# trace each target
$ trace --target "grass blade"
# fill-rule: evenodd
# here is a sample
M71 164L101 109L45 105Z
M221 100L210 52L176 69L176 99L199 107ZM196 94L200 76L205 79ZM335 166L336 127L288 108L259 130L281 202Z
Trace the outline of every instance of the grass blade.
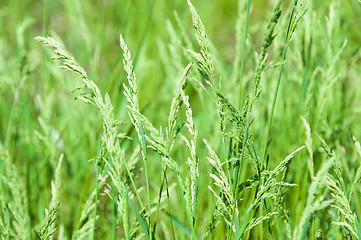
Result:
M143 218L140 214L136 207L129 197L128 190L126 190L126 194L128 199L128 203L129 203L131 208L135 214L136 217L142 229L145 234L146 239L151 239L150 236L149 232L149 228L147 224Z

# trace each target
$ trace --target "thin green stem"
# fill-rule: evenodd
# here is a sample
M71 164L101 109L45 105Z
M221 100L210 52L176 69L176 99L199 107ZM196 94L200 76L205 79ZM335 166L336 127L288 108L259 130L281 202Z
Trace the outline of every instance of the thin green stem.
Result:
M261 160L261 167L263 170L263 166L265 158L266 157L268 144L271 126L275 107L276 102L279 88L281 80L283 69L283 67L286 55L286 51L290 35L290 32L293 18L295 10L296 5L293 5L292 11L289 20L283 50L282 63L281 63L276 86L275 93L273 98L271 110L270 115L268 120L266 137L265 142L262 159Z
M156 210L155 214L153 230L153 234L156 230L157 223L158 217L158 212L159 214L161 200L163 188L165 183L165 177L164 179L166 169L163 170L162 178L162 182L158 197L158 201Z
M183 205L184 205L189 224L191 228L192 235L191 239L194 240L196 240L196 236L194 227L192 223L192 218L188 208L187 205L186 201L184 197L184 191L180 182L178 172L177 174L176 170L173 170L174 174L175 174L175 178L177 182L177 183L180 193Z
M193 173L195 176L195 183L194 181L195 186L194 188L195 190L193 194L193 199L192 203L193 207L193 212L192 225L192 229L195 229L196 221L195 222L197 210L197 203L198 187L198 179L196 169L194 173Z
M128 195L128 191L126 186L125 189L126 187L126 192L127 196L125 198L125 213L126 217L124 221L127 222L123 225L127 226L129 226L129 208L130 205ZM127 228L129 229L124 229L125 231L126 240L129 240L130 238L130 231L129 227Z
M141 200L139 193L137 189L133 178L127 165L128 164L124 164L128 175L133 187L135 193L137 197L139 203L141 207L142 210L144 207Z
M145 135L143 125L140 121L140 131L141 137L142 153L145 171L146 184L147 194L148 215L148 224L149 228L150 240L153 237L151 225L151 213L150 196L149 181L148 170L147 157L146 150Z
M95 229L96 223L97 211L98 195L98 177L100 173L100 168L99 163L100 165L98 158L95 162L96 166L96 187L95 185L96 190L95 197L95 201L94 203L95 205L93 219L93 227L90 239L95 239Z
M112 225L112 233L111 238L112 240L116 240L117 238L117 204L115 199L113 202L113 210L112 208L113 212ZM128 239L127 237L126 239Z
M4 145L5 149L9 150L9 144L11 136L11 130L12 130L15 113L16 104L17 104L18 93L18 89L15 90L14 102L12 106L10 116L9 121L6 132L5 143Z
M224 151L224 153L225 157L224 155L225 162L228 162L227 166L228 172L228 181L231 182L232 178L232 174L231 163L229 161L230 157L230 153L232 152L227 152L227 149L226 136L223 135L222 140ZM231 143L230 144L231 146Z
M244 38L243 40L241 54L242 54L241 63L240 74L239 93L239 109L241 109L242 105L242 94L243 86L242 88L243 82L243 77L244 67L245 57L246 41L247 37L248 25L249 16L251 0L247 0L247 9L245 25Z
M166 190L168 202L168 211L171 212L170 207L171 203L170 205L170 197L168 185L168 179L167 181L166 170L164 173L164 177L166 185ZM168 218L170 219L172 234L173 240L175 240L176 239L175 234L173 223L173 222L172 218Z
M234 202L232 210L232 214L231 215L233 220L234 218L236 225L238 225L238 216L235 216L236 210L236 205L237 201L236 199L238 182L239 180L239 173L241 168L243 164L243 161L246 143L248 138L248 126L246 126L246 131L244 135L242 146L242 150L240 158L238 162L239 162L239 165L237 165L235 171L234 176L233 195L233 200ZM230 239L230 233L231 228L228 229L227 239ZM236 229L238 229L238 226L236 226Z

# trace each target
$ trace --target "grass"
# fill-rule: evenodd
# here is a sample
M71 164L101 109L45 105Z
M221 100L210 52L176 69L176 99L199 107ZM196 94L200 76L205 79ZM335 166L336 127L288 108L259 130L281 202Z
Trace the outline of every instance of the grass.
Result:
M0 5L0 51L1 120L0 125L0 237L4 239L361 239L361 206L360 202L361 156L360 100L359 95L361 52L359 48L361 37L358 27L361 4L356 0L322 2L318 1L196 1L112 1L27 1L6 1Z

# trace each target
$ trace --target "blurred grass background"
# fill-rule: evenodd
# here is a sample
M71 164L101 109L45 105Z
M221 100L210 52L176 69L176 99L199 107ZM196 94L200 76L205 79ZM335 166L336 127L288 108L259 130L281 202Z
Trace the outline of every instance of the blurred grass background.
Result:
M26 184L32 227L37 226L44 218L44 210L51 198L50 185L59 156L63 152L65 158L62 174L61 208L58 221L63 224L67 237L74 229L74 223L79 217L81 207L94 187L95 179L95 170L88 160L97 156L102 125L100 117L94 108L73 100L74 95L71 91L79 85L73 74L64 73L49 60L49 56L33 38L37 36L53 35L61 41L88 73L89 77L96 82L102 93L109 92L117 118L125 122L125 128L131 136L135 136L125 108L122 84L126 81L119 44L119 33L123 34L134 58L135 71L140 89L140 109L157 127L165 125L173 92L187 60L177 48L175 36L182 36L174 13L177 13L186 33L194 45L195 41L191 17L186 1L180 0L109 0L95 1L65 0L61 1L1 0L0 8L0 139L11 156ZM360 82L361 5L356 0L314 1L304 1L307 12L291 43L275 114L270 145L270 165L274 166L294 149L304 144L306 136L300 116L305 116L312 129L320 133L331 147L342 154L346 160L345 166L345 180L355 173L354 165L359 165L350 134L361 140L360 113ZM212 46L218 73L222 78L225 94L237 104L237 85L231 81L236 40L235 26L238 14L238 0L213 1L194 0L193 3L203 21ZM221 148L220 138L214 136L218 133L216 110L211 111L208 96L203 96L194 85L186 90L190 97L196 124L199 130L200 168L204 177L200 179L199 228L205 228L212 213L213 196L206 187L211 183L206 173L210 168L205 158L206 150L201 141L205 137L217 150ZM249 92L257 58L255 53L259 51L275 1L252 1L246 50L244 93ZM272 69L264 74L262 94L253 114L255 119L252 129L256 150L261 151L267 118L274 89L276 70ZM288 207L293 210L291 217L296 223L303 209L310 178L305 174L308 154L304 153L294 164L289 178L300 186L288 198L293 200ZM112 206L106 197L101 197L97 237L101 239L106 236L110 228ZM277 32L277 39L269 56L270 60L279 61L284 33L284 27L287 23L291 1L283 1L284 14ZM331 1L335 7L331 33L327 34ZM154 156L151 172L156 177L161 167L160 161ZM319 219L312 224L310 237L320 228L327 229ZM332 62L345 39L348 43L337 62ZM186 159L179 142L174 154L180 159ZM314 159L323 159L319 147L314 148ZM159 189L159 178L155 177L151 183L154 189ZM355 203L356 212L361 213L360 203ZM126 149L132 149L132 143L125 142ZM321 96L321 89L331 82L329 86ZM136 180L141 186L143 172ZM214 239L224 235L221 229ZM179 62L174 61L177 52L180 57ZM280 226L278 237L284 237ZM243 196L245 204L250 196ZM319 73L315 73L315 69L324 69ZM315 162L316 169L321 163ZM311 80L314 87L309 88ZM321 107L320 99L325 101Z

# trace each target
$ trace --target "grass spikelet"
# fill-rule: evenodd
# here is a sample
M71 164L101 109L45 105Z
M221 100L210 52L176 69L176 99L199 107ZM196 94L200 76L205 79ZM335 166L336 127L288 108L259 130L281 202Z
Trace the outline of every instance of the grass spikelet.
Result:
M212 60L211 54L209 51L209 45L205 28L198 14L190 0L187 0L188 5L192 15L192 19L193 25L196 31L196 39L199 45L200 49L200 53L197 53L191 50L188 50L198 63L200 68L200 72L203 77L207 80L212 81L208 83L213 84L212 82L214 78L215 78L215 69Z
M81 99L83 102L95 105L99 110L103 118L105 124L107 128L106 130L110 131L112 124L116 124L116 121L114 119L112 111L113 111L113 107L111 104L109 96L106 93L104 99L102 96L98 87L93 81L89 79L85 71L67 51L57 43L55 39L51 37L38 37L34 38L40 42L44 45L51 47L55 56L51 59L57 60L61 62L61 68L65 70L74 72L79 74L82 78L84 85L76 89L81 90L88 89L92 91L92 95L88 94L82 94L76 98Z
M298 5L298 0L295 0L294 3L294 5L296 8L295 16L293 21L292 24L290 31L289 39L291 40L297 26L301 20L307 12L307 8L306 8L301 4L302 5Z
M360 162L360 166L358 168L352 184L350 189L348 198L351 199L352 194L355 192L357 185L361 179L361 160ZM352 137L353 139L356 150L360 158L361 158L361 146L358 140L354 137Z
M209 225L208 226L205 230L201 238L202 239L206 239L214 230L218 225L220 222L221 221L217 220L217 215L215 214L213 214L212 218Z
M244 128L246 124L244 118L244 116L241 116L241 114L230 102L222 93L218 92L217 91L217 96L219 100L220 105L225 108L226 111L227 109L227 112L223 111L220 111L220 114L225 117L231 122L235 124L236 128L240 130L244 129Z
M294 22L295 14L295 9L297 6L297 1L294 1L294 2L290 15L289 19L285 38L283 48L281 64L279 70L276 85L271 107L270 114L269 119L268 117L267 129L263 153L263 157L261 159L261 165L263 168L263 164L266 157L268 144L272 122L273 117L277 98L281 80L283 71L283 63L285 62L288 45L289 42L291 38L291 32L292 28L296 26L297 22L296 23Z
M235 231L235 227L231 221L232 217L232 213L231 209L235 209L237 215L238 217L238 210L236 206L236 202L231 191L231 186L228 180L227 176L222 167L222 164L219 158L213 149L212 149L204 138L204 142L207 148L210 155L207 159L215 170L217 174L210 173L209 176L214 180L214 184L220 189L221 195L219 196L212 187L208 187L212 192L217 199L217 209L218 215L222 216L232 230Z
M125 84L124 86L126 95L128 99L128 103L130 104L131 108L135 109L139 111L139 106L137 97L138 89L136 81L136 77L134 72L133 67L132 59L130 51L127 46L124 40L122 35L120 35L120 45L123 51L123 65L126 72L129 86L129 89Z
M339 226L344 227L349 231L350 231L353 236L357 238L355 239L360 239L360 232L357 232L357 229L356 224L357 218L353 213L351 209L350 203L345 194L332 176L329 175L327 178L327 184L329 189L330 189L332 197L336 200L335 201L332 205L334 208L338 210L339 214L345 218L345 221L336 221L333 223Z
M196 220L196 214L198 194L198 179L199 175L198 168L198 162L199 160L196 154L196 145L197 137L198 133L196 129L193 121L192 112L189 101L189 97L185 95L184 91L182 89L181 94L183 102L186 108L186 121L185 125L190 133L191 137L189 140L184 136L181 136L183 140L186 144L190 153L190 157L188 159L187 163L190 168L190 174L191 174L189 187L186 191L186 194L190 200L188 203L189 210L192 214L192 224L194 229Z
M311 220L313 215L318 211L330 205L334 200L325 200L323 195L317 197L318 194L327 182L327 174L329 170L333 163L334 159L330 157L330 159L326 161L316 175L313 181L308 189L308 195L305 207L299 222L294 231L293 239L301 240L306 239L309 226Z
M86 73L84 69L79 66L79 65L73 57L62 47L58 43L55 39L49 36L45 37L38 36L34 39L45 45L49 47L50 47L55 55L52 59L57 60L62 62L61 68L67 71L72 71L79 74L81 77L86 79L88 78Z
M129 217L128 196L126 190L126 186L123 179L124 178L123 174L126 168L129 177L133 185L134 189L138 189L135 186L134 181L126 164L124 160L124 150L122 150L120 155L118 158L114 158L114 163L113 165L106 161L107 165L109 168L108 173L118 193L117 196L117 207L119 214L119 221L121 221L123 225L123 230L125 234L125 238L128 239L130 238L130 232ZM140 197L136 191L140 204L142 204Z
M51 201L50 206L55 206L59 201L59 193L61 185L61 168L64 156L62 153L61 156L59 158L58 164L55 171L55 178L53 182L52 180L52 199Z
M308 166L310 173L311 178L315 177L314 176L314 170L313 157L313 153L311 129L307 121L304 117L301 117L301 119L304 125L306 132L306 139L305 144L310 158L309 158L308 162Z
M176 89L176 94L172 101L170 109L170 111L168 119L168 126L166 130L167 142L167 146L166 146L168 153L172 150L177 132L176 126L178 114L182 105L183 101L182 97L182 93L185 89L187 85L186 77L192 65L192 63L190 63L184 70L182 77L177 90Z
M46 217L40 231L39 230L38 236L40 239L45 240L51 239L55 231L55 226L56 217L59 207L60 203L59 202L50 208L49 212L47 212Z
M74 72L80 74L82 78L83 85L76 90L84 90L88 89L91 90L92 94L81 93L77 98L81 100L85 103L93 104L99 111L103 119L103 131L104 129L103 143L109 153L113 153L120 150L116 140L118 135L115 127L120 123L115 120L113 113L113 107L108 94L105 94L104 99L102 96L99 89L95 83L88 78L87 74L83 68L79 66L75 59L51 37L36 37L35 39L43 44L52 48L55 55L54 59L59 61L62 63L61 67L66 70Z
M124 56L123 62L124 68L127 74L128 83L129 87L123 83L124 90L124 94L126 95L128 101L128 105L129 115L137 131L139 140L143 150L142 152L143 160L146 160L145 145L145 141L141 139L149 138L144 131L146 128L150 133L154 141L160 145L164 145L162 141L163 137L162 138L162 133L155 128L153 126L148 120L145 116L140 113L139 109L138 96L137 98L138 89L136 81L136 77L133 68L132 60L130 51L127 46L123 38L120 34L120 45L123 51L123 58Z
M49 210L46 209L46 217L39 232L38 231L38 236L42 239L50 239L54 238L52 237L55 231L55 228L56 216L59 209L60 204L59 199L59 192L61 184L61 169L63 158L63 154L62 154L59 159L57 167L55 171L55 177L54 182L53 180L51 184L52 188L52 198L49 206Z
M336 151L331 150L323 138L316 133L316 135L321 143L322 146L328 157L333 157L334 159L333 165L334 169L334 173L335 172L339 183L342 184L343 184L343 179L342 174L343 170L341 160L339 156L334 152ZM345 191L345 188L344 189Z
M76 98L81 100L85 103L88 103L94 105L100 113L103 119L103 134L101 140L101 150L101 156L110 156L110 162L113 162L114 158L120 157L121 152L116 127L120 123L114 118L113 111L113 107L109 96L106 92L104 99L99 89L93 81L89 79L84 69L78 65L75 59L69 54L51 37L36 37L36 40L47 46L51 47L55 55L53 59L58 60L62 63L62 68L80 74L82 78L83 85L76 90L84 90L88 89L91 90L92 94L83 93ZM86 224L77 230L75 235L84 236L88 234L91 226L93 229L93 233L97 216L96 212L97 198L97 192L92 206L89 204L85 206L95 210L93 211L87 211L88 214L93 213L94 215L93 221L88 220ZM97 171L97 175L102 173L105 164L102 162L99 166L97 159L96 163ZM98 191L98 179L96 179L96 191ZM105 158L97 158L101 160Z
M142 119L138 118L144 116L139 113L139 105L137 95L138 90L134 71L130 52L124 40L122 35L120 35L120 45L123 51L123 62L124 68L127 73L129 87L123 84L124 88L124 93L126 96L128 101L128 105L129 115L136 130L140 143L142 150L142 156L144 165L146 182L147 195L148 217L148 226L151 231L151 215L150 196L149 183L147 158L146 149L146 142L145 144L146 135L144 131L144 126L153 133L153 136L158 133L148 120L144 117ZM149 232L150 236L152 236L152 232Z
M8 207L10 211L13 218L15 218L11 220L14 221L14 231L16 231L18 237L22 239L30 239L30 219L28 213L28 197L27 199L25 184L20 176L16 167L11 160L8 152L0 143L0 155L1 165L3 165L5 170L4 174L1 179L2 181L2 185L6 185L8 187L9 195L8 199L12 199L8 203ZM3 192L5 193L4 187L2 186Z
M72 239L82 239L87 238L91 235L93 234L94 224L95 226L95 220L93 217L96 207L96 202L95 204L96 198L97 190L94 190L91 194L86 202L83 207L80 218L77 222L77 224L72 236Z
M129 215L128 198L124 195L126 194L125 189L123 186L123 192L120 192L119 196L118 194L117 207L118 205L117 209L120 214L120 218L121 218L123 224L123 228L125 233L125 239L130 239L130 233L129 229L130 229L129 219ZM118 190L119 192L119 188L118 186Z
M261 75L264 70L266 61L267 61L267 51L268 49L271 45L275 37L274 31L279 19L281 15L281 11L280 7L281 7L282 0L279 0L276 5L273 12L272 16L268 22L267 31L264 36L264 39L262 43L261 51L258 58L258 63L255 71L254 84L254 92L252 96L251 101L249 112L252 110L253 103L257 100L261 91L259 85L260 87L260 83Z
M254 228L258 225L262 223L263 221L268 220L273 216L278 214L278 212L270 212L272 213L267 213L266 215L256 218L252 219L250 223L247 227L246 232Z
M10 237L14 237L15 235L15 231L11 228L9 220L9 210L6 205L5 198L6 197L2 194L4 193L0 193L0 216L0 237L4 239L10 239Z
M130 161L125 162L125 154L123 149L121 149L120 153L117 157L112 159L114 164L109 163L106 159L106 163L109 168L108 173L117 191L117 209L119 213L118 217L118 221L122 222L124 234L126 239L131 239L131 231L129 215L129 202L130 200L128 195L131 194L127 188L127 183L124 179L128 177L133 188L138 201L142 209L144 209L139 193L140 189L138 189L134 181L134 178L131 172L131 170L137 162L137 158L136 156L139 152L139 148L136 148L129 160Z
M195 237L195 233L191 218L190 212L187 206L184 191L184 185L179 175L176 162L170 157L169 153L172 147L175 135L175 125L176 117L180 107L180 98L182 98L182 93L185 86L185 80L191 64L190 64L185 68L181 82L177 93L174 102L171 107L171 112L168 120L171 122L171 128L167 130L168 140L166 140L161 130L157 130L145 116L139 112L138 100L136 95L137 91L136 80L132 65L130 52L121 35L120 40L120 44L124 53L124 67L128 75L128 80L129 88L124 84L125 89L124 93L127 97L129 105L128 104L129 115L136 129L143 150L142 151L143 160L145 168L147 191L148 209L149 214L148 217L148 225L151 226L150 221L150 212L151 214L150 204L149 187L147 171L146 142L150 143L150 147L158 153L159 153L162 158L162 162L172 170L175 175L179 189L181 193L183 203L186 208L187 216L192 227L192 236ZM188 125L192 125L193 119L190 123L191 117L188 109L187 117ZM191 150L191 155L195 156L195 150L192 145ZM195 213L195 204L196 198L191 202ZM192 132L193 135L196 136L196 132ZM152 231L148 234L152 237ZM145 131L146 129L149 134L148 136ZM195 190L196 185L192 186ZM183 103L184 99L182 99Z
M285 170L285 168L289 165L291 160L295 157L295 155L299 153L305 146L301 146L290 154L282 161L279 164L272 172L271 176L280 174L281 172Z
M267 213L266 215L259 218L252 218L252 212L259 207L261 203L265 201L265 199L275 197L280 192L276 190L282 187L287 188L296 186L295 184L291 184L286 182L278 182L276 179L277 175L284 171L290 163L294 156L304 148L304 146L301 146L290 154L282 161L280 163L275 169L267 173L264 171L262 171L261 176L263 183L258 186L258 189L254 200L243 219L241 227L239 231L239 235L242 236L246 232L252 229L251 224L257 223L255 226L264 220L268 219L272 215L279 213Z
M316 132L315 131L316 136L317 136L319 141L320 141L322 147L329 158L332 157L332 152L331 150L323 138Z

